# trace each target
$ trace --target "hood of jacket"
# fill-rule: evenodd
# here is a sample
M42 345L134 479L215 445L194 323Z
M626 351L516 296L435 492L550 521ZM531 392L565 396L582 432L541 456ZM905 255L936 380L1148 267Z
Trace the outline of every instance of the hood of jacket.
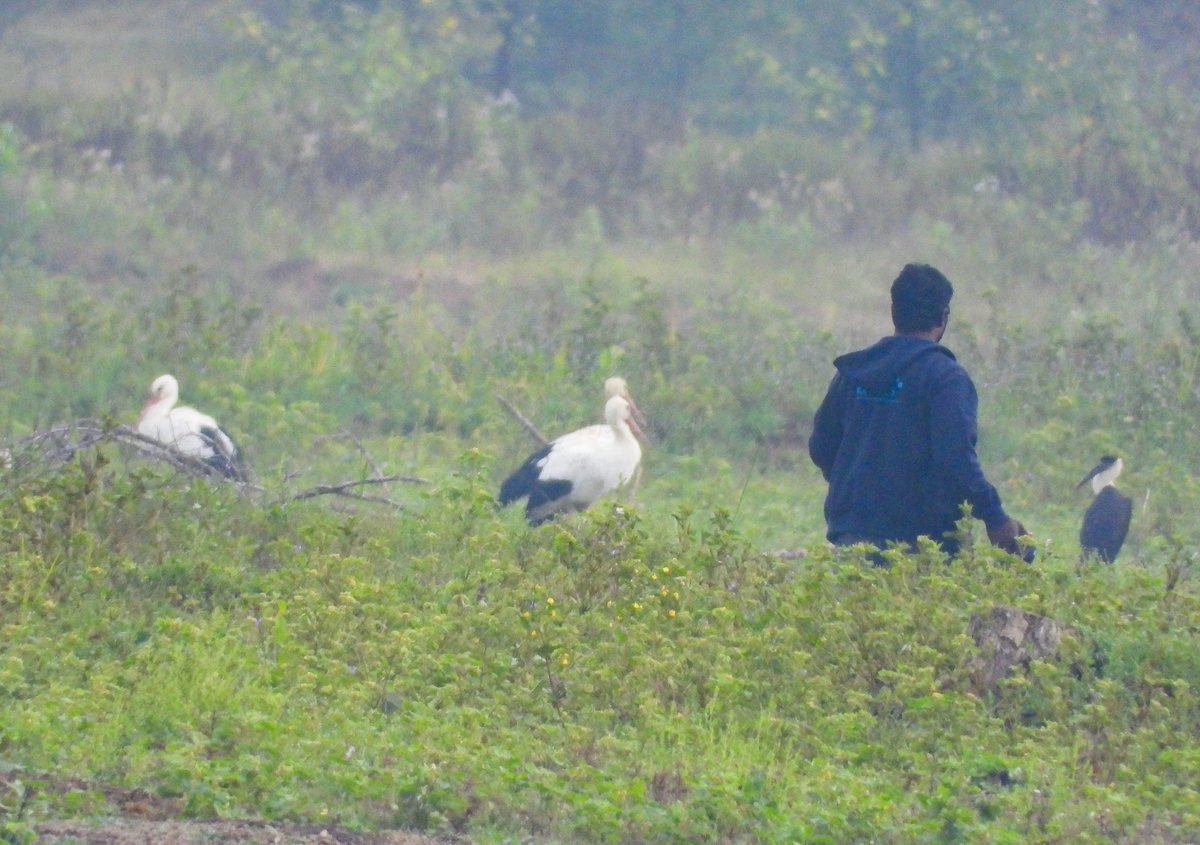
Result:
M918 358L925 355L945 355L952 361L957 359L950 350L934 341L907 335L886 336L870 347L840 356L834 360L835 367L846 378L854 384L862 386L872 393L882 393L891 389L899 375Z

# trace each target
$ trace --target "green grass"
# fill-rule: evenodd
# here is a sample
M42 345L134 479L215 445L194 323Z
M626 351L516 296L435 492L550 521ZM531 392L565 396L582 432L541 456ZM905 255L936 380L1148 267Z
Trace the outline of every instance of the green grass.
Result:
M1096 838L1135 842L1142 824L1195 830L1195 688L1200 676L1188 633L1200 608L1193 575L1168 592L1161 573L1134 567L1083 568L1052 554L1030 568L983 548L948 566L935 554L906 558L886 572L812 545L809 558L786 562L756 552L726 513L677 515L668 526L626 504L529 532L493 510L482 468L468 464L409 513L339 513L324 505L261 507L226 486L186 482L145 470L98 486L80 469L5 498L2 754L31 782L58 775L138 787L181 800L189 817L232 816L467 832L483 842L524 835L548 841L1016 841ZM997 604L1015 604L1074 626L1061 659L1038 664L981 698L969 684L967 620ZM64 812L50 799L37 813Z

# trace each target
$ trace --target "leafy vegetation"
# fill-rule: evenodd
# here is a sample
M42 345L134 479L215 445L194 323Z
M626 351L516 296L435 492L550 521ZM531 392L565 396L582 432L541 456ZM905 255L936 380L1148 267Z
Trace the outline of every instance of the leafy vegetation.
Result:
M100 486L86 460L54 480L21 487L5 500L4 754L31 785L55 771L138 785L181 800L189 816L233 815L466 831L484 840L501 834L576 841L730 841L752 834L758 841L954 841L1106 838L1134 842L1150 826L1195 830L1194 750L1185 742L1199 714L1193 692L1200 669L1190 645L1198 598L1191 580L1168 591L1161 575L1139 568L1084 568L1055 557L1031 568L984 548L949 566L934 552L899 560L890 571L820 550L792 564L755 552L726 513L677 515L673 531L621 505L530 533L495 514L482 466L467 464L414 511L386 516L338 513L326 507L249 507L229 485L187 484L145 468ZM1066 620L1078 629L1060 662L1038 663L988 697L969 683L967 619L996 603L1013 603ZM83 789L66 798L85 808L92 800Z
M1197 381L1195 99L1191 6L1165 3L1142 15L1129 3L867 3L855 14L835 4L706 3L212 1L201 18L130 1L15 5L0 14L0 65L23 55L30 70L0 84L0 423L7 454L0 479L0 840L30 841L41 819L106 814L105 787L147 790L191 818L243 817L462 833L477 842L1192 842L1200 830L1197 530ZM937 263L958 286L949 342L981 389L982 459L1009 506L1037 535L1038 562L1027 567L979 542L949 563L929 547L880 569L823 543L823 482L807 459L804 438L837 354L888 331L885 285L912 258ZM496 485L533 445L495 398L508 399L551 435L596 419L605 377L624 374L654 429L638 493L535 530L493 504ZM241 442L255 478L247 487L187 476L112 442L39 462L27 438L80 417L130 423L152 378L167 370L180 378L183 400L215 415ZM1057 658L1035 661L990 691L975 686L968 621L998 604L1050 616L1070 628ZM1087 497L1071 487L1101 453L1121 453L1136 506L1132 534L1116 566L1078 560L1077 526ZM297 489L387 474L427 478L385 490L394 505L295 495ZM138 81L101 72L132 42ZM187 48L155 76L155 42ZM58 50L65 32L84 47L96 28L105 50ZM80 55L96 56L93 73L71 72Z

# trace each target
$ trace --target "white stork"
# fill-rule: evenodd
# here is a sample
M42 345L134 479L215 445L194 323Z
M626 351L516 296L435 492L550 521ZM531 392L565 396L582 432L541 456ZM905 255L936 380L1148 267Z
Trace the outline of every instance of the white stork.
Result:
M550 519L560 512L582 511L632 478L641 460L641 448L635 435L641 434L630 400L621 395L614 395L607 400L605 407L605 423L585 427L557 438L535 453L501 485L499 500L501 507L527 496L526 515L531 524L537 525Z
M137 427L139 433L176 449L183 454L203 461L227 477L237 480L245 480L238 448L232 439L212 417L187 406L176 407L179 395L179 387L176 378L168 373L153 380L149 396L140 414Z

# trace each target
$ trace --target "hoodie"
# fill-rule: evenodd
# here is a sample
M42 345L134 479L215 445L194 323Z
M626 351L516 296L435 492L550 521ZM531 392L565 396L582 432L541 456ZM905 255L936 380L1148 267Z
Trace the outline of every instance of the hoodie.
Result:
M919 535L929 536L954 551L953 532L964 502L971 504L974 516L983 520L990 531L1008 520L997 491L987 480L976 456L978 396L970 377L947 348L924 338L900 335L883 338L873 346L838 357L834 362L837 372L818 411L809 443L810 456L830 485L824 508L830 541L867 539L882 546L889 541L913 543Z

